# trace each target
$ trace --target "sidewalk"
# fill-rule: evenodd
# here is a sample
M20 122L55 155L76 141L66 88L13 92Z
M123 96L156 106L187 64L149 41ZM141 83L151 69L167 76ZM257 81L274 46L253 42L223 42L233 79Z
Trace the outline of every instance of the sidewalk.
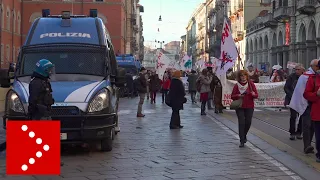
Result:
M136 118L136 113L138 98L132 99L123 98L121 102L119 114L121 131L116 137L114 143L114 149L110 152L106 153L94 152L72 156L64 156L63 158L65 165L61 170L61 179L75 179L79 180L86 179L137 179L141 180L146 179L154 180L161 179L193 179L236 180L240 179L273 180L298 180L302 179L315 180L319 179L320 174L305 165L296 164L303 171L311 175L308 177L302 177L250 143L252 138L251 135L245 148L238 148L239 141L236 133L231 130L219 121L215 120L213 116L200 116L200 110L197 105L186 104L184 109L181 114L183 129L173 130L169 130L169 123L172 110L158 99L156 106L145 101L144 110L145 118ZM3 172L0 164L0 179L6 179ZM273 150L275 154L277 150Z

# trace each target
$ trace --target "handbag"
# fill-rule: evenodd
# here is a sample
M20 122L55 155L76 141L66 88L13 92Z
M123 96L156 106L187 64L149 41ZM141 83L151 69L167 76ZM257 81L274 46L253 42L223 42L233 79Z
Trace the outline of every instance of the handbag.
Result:
M240 99L232 101L231 105L230 103L230 108L231 110L235 110L242 107L243 100L242 96ZM250 89L250 92L252 92L252 90L250 82L248 80L248 85Z

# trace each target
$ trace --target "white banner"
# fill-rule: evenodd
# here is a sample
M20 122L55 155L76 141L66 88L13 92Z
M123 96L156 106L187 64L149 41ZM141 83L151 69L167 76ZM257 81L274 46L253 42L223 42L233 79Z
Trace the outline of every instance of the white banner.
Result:
M255 101L255 107L284 107L284 101L285 97L284 86L285 82L277 82L273 83L255 83L255 85L257 89L259 97ZM222 103L225 107L229 107L232 101L231 96L232 91L234 86L237 82L232 80L227 80L226 84L223 87L223 92Z
M234 40L232 36L230 27L225 17L222 33L221 46L221 52L220 59L217 64L217 69L216 74L219 75L225 75L228 69L232 68L234 65L238 57L238 53Z
M160 79L163 79L164 72L165 72L171 62L171 61L166 55L159 51L157 53L157 65L156 70L157 68L157 74L158 74Z

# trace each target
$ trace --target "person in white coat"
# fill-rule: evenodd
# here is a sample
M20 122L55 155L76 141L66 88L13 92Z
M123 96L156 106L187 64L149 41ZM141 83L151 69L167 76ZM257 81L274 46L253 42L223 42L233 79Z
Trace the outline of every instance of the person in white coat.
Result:
M310 75L316 74L316 73L319 69L318 65L319 61L319 59L313 59L310 64L310 68L302 75L299 78L293 93L292 98L289 105L290 108L295 110L299 115L299 117L302 116L303 129L303 133L304 151L305 154L314 153L314 149L311 145L312 139L314 135L314 128L312 123L310 114L311 112L311 106L309 102L305 99L303 95L306 87L306 84L308 80Z

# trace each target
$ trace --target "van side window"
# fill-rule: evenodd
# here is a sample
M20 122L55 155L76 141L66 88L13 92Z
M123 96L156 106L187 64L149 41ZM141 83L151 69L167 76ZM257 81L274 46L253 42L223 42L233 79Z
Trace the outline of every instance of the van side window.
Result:
M111 71L110 73L112 76L116 76L117 74L117 70L118 66L117 68L117 63L114 50L113 47L109 42L108 40L109 52L110 61L111 69L110 67Z

